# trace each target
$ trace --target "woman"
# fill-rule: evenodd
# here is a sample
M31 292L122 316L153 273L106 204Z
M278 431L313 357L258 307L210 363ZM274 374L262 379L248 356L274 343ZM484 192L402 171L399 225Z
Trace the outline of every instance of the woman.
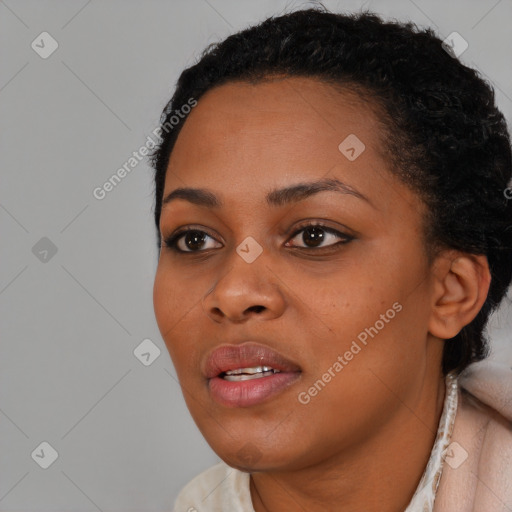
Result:
M512 455L510 370L471 365L487 356L484 329L490 313L501 301L512 278L512 207L506 192L512 173L510 139L504 119L494 104L493 92L472 70L462 65L430 30L421 31L411 24L388 23L370 13L339 15L312 8L269 19L207 48L199 62L182 73L173 97L162 114L161 143L153 155L156 190L155 219L161 248L153 293L156 319L178 374L188 408L206 440L223 461L197 477L179 494L175 511L375 510L382 511L498 511L512 509Z

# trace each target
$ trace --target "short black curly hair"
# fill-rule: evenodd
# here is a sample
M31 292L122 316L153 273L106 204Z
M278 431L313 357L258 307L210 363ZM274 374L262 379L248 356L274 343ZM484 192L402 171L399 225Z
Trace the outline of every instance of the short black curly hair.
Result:
M485 329L489 315L498 306L506 292L512 277L512 202L504 196L512 174L510 137L504 117L495 105L494 90L474 70L464 65L450 53L431 29L420 29L412 22L385 21L370 11L337 15L320 6L269 18L206 48L197 63L182 72L173 95L160 119L165 134L149 158L155 172L155 220L158 235L166 171L171 152L187 116L179 124L170 123L172 115L191 99L199 100L204 93L227 82L240 81L257 83L273 76L307 77L354 91L378 107L384 127L383 146L392 171L423 200L427 207L426 249L451 248L472 254L487 255L492 280L487 299L475 319L445 344L442 366L445 374L452 370L459 372L471 363L489 355Z

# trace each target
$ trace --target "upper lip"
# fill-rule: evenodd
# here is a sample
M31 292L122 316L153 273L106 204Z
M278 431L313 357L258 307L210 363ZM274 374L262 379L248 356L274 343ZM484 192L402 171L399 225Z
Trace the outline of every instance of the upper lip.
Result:
M268 366L282 372L296 372L300 371L300 367L296 364L278 352L269 347L256 342L248 341L238 345L227 344L217 347L207 358L203 368L203 374L209 379L217 376L229 370L262 366Z

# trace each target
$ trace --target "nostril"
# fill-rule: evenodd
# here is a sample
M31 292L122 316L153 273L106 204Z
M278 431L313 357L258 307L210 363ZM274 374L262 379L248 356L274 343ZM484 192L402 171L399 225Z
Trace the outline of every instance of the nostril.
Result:
M252 306L248 308L247 307L247 311L254 311L258 313L259 313L266 309L265 307L260 305L255 305L257 306Z

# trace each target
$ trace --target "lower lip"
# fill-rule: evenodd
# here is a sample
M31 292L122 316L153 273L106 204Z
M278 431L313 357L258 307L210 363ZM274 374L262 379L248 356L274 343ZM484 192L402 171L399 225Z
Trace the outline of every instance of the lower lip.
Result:
M300 372L280 372L269 376L243 381L228 381L220 377L214 377L209 380L209 389L213 399L222 405L229 407L248 407L257 405L278 394L295 382L300 377Z

